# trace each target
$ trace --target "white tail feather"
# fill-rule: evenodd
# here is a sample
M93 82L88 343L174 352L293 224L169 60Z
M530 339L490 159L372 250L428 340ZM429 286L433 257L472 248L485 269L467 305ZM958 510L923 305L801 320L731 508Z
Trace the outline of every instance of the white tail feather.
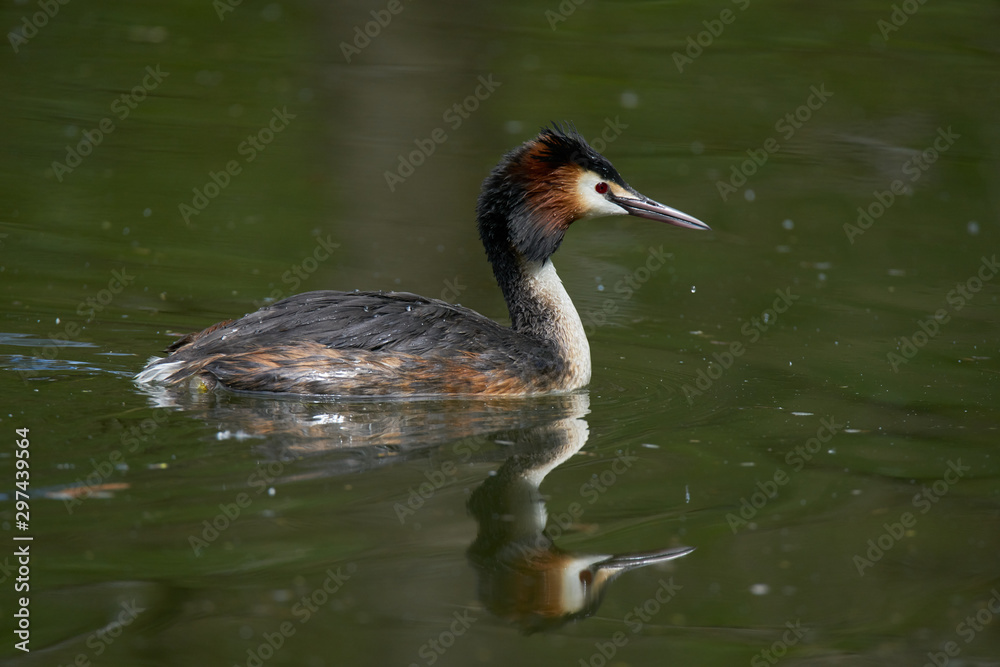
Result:
M140 383L160 384L166 383L171 375L179 369L181 362L156 363L162 361L162 358L156 357L151 357L145 369L135 376L135 380Z

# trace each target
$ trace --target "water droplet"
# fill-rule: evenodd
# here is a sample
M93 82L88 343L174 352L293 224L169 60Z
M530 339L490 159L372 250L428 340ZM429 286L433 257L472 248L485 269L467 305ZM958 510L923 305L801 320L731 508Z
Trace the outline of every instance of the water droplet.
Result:
M782 223L782 227L787 230L791 230L794 229L794 222L790 219L785 219Z
M691 292L692 293L696 293L696 286L692 285L690 290Z
M639 97L634 91L624 91L620 97L620 103L623 108L629 109L633 109L637 107L639 103Z

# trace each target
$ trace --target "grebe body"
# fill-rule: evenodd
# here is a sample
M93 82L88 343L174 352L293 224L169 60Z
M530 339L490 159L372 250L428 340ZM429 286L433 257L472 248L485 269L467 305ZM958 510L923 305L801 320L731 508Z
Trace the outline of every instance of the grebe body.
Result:
M225 321L181 338L167 349L168 357L152 359L136 377L138 382L171 385L192 381L209 389L220 385L233 390L330 395L525 395L576 390L588 384L591 376L590 351L583 324L550 260L571 223L581 218L628 214L696 229L709 229L699 220L649 199L629 187L611 164L573 130L554 126L507 154L484 181L477 208L479 233L510 312L511 326L504 326L465 307L401 292L357 292L315 291L289 297L236 320Z

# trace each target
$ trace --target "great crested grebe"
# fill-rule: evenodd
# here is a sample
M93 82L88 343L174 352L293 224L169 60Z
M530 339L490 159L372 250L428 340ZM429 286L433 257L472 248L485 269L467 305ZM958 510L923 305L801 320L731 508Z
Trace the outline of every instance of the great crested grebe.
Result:
M625 182L616 169L571 127L554 126L506 154L484 181L477 205L478 230L511 315L509 328L467 308L403 292L360 292L314 291L289 297L241 318L218 323L202 331L186 335L168 347L166 358L153 358L135 378L140 382L173 385L194 379L202 389L221 385L232 390L321 395L526 395L579 389L591 379L590 349L582 323L550 260L571 223L581 218L627 214L693 229L710 229L704 222L643 196Z

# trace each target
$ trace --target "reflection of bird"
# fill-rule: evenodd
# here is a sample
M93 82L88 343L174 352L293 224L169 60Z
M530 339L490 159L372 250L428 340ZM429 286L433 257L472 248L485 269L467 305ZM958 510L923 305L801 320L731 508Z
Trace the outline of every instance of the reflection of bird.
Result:
M514 624L527 633L556 628L571 620L588 617L597 610L611 581L628 570L681 557L693 551L693 547L680 547L647 552L617 555L573 554L558 548L549 535L556 531L546 528L548 514L539 486L546 475L580 449L587 440L588 428L582 417L562 420L532 432L545 438L528 444L527 450L509 457L498 471L473 492L468 504L479 528L477 537L466 553L478 574L478 595L491 613ZM580 516L570 504L569 518L575 520Z
M323 476L353 473L425 456L435 447L449 443L463 464L471 459L484 460L486 439L507 439L521 432L578 412L580 401L588 399L587 392L574 392L536 397L528 401L517 398L496 398L489 400L455 397L430 401L366 398L330 400L289 400L289 396L243 395L233 393L173 391L168 386L144 385L139 388L159 410L155 413L157 420L166 419L169 411L182 410L214 426L218 440L255 439L254 449L265 461L282 460L338 451L345 456L325 456L313 460L310 469ZM491 450L497 461L504 459L504 453ZM147 436L139 433L138 439L143 442Z
M237 320L223 322L184 337L169 347L167 358L153 359L137 377L140 382L175 384L190 379L239 390L340 395L443 394L519 395L571 390L585 386L591 378L590 350L582 323L550 260L571 223L581 218L627 214L695 229L709 229L699 220L644 197L628 185L608 160L592 149L578 133L555 126L506 154L484 182L477 209L479 233L510 311L511 327L503 326L467 308L407 293L314 291L290 297Z

